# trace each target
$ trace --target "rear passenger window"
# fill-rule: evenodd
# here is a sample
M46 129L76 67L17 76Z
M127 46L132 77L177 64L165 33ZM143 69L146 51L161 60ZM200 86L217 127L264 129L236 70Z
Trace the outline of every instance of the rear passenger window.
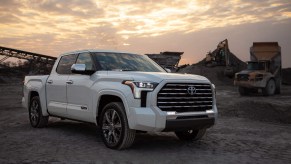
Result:
M77 56L76 54L70 54L72 55L68 55L61 57L61 58L57 67L56 72L60 74L71 74L71 66L75 63Z

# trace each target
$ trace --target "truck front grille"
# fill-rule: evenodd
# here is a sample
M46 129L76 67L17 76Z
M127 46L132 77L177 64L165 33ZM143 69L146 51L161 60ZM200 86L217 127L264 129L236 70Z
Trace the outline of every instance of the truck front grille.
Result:
M247 74L238 74L237 76L237 80L240 81L248 81L249 79L249 75Z
M167 83L159 92L157 98L157 106L163 111L189 112L198 111L203 111L207 110L212 109L212 101L213 101L211 85L210 84L198 83Z

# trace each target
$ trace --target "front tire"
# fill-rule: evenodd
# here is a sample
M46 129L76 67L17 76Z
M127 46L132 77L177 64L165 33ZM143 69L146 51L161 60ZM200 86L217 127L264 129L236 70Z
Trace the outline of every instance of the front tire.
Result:
M178 138L183 141L194 141L199 140L203 137L206 132L206 129L201 129L197 130L193 130L181 131L176 131L175 133Z
M35 128L42 128L46 126L47 126L48 122L49 116L43 116L41 107L40 100L38 96L34 96L31 100L29 110L29 118L31 126Z
M107 104L103 109L101 115L100 125L101 131L101 136L104 143L108 148L122 150L120 149L125 149L129 147L133 144L135 137L136 131L129 128L127 119L124 107L122 103L120 102L114 102Z
M267 84L265 88L263 90L263 94L266 96L270 96L275 94L276 88L276 84L274 80L272 79L270 79Z

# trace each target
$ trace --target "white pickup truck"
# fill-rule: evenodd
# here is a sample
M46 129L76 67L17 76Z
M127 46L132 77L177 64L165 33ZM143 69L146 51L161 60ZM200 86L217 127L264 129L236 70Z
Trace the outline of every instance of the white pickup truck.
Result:
M50 116L92 123L94 123L100 127L101 132L101 136L106 146L112 149L125 149L133 144L137 132L164 132L173 131L180 140L199 140L205 133L206 129L214 125L217 117L217 111L215 95L215 87L207 78L196 75L168 73L162 68L145 55L139 55L125 52L96 50L85 50L83 51L76 51L63 54L57 59L53 67L50 75L36 76L26 76L24 82L22 103L24 107L28 109L31 127L40 128L47 126L49 117Z

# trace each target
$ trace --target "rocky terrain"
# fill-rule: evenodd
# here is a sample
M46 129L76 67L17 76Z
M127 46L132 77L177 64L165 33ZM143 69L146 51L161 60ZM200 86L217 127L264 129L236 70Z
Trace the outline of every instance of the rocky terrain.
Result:
M30 126L28 119L28 112L21 107L22 87L20 83L16 84L0 84L0 163L195 163L287 163L291 163L291 126L290 122L291 98L291 86L283 86L282 94L271 97L263 97L258 95L254 95L250 97L240 97L234 86L217 86L217 103L219 111L219 116L217 124L209 130L201 141L193 142L182 142L177 139L173 133L144 133L138 134L134 144L129 150L117 151L111 150L105 147L100 137L100 132L95 125L66 120L62 120L55 118L50 118L49 127L42 129L35 129Z
M129 149L121 151L110 150L104 146L100 136L100 131L95 125L66 120L61 120L57 118L50 118L48 127L41 129L35 129L30 126L28 118L28 113L25 109L21 107L22 87L23 74L4 72L0 72L0 163L273 163L291 163L291 86L285 84L291 84L291 74L290 69L283 69L283 84L281 94L269 97L265 97L259 94L254 94L247 97L243 97L239 95L237 88L233 86L233 79L225 76L224 75L224 66L206 67L204 61L180 69L178 73L186 73L203 75L210 79L217 87L217 92L216 96L219 113L219 117L215 126L209 129L202 140L195 142L180 142L173 133L142 133L138 134L134 145ZM244 63L234 56L233 60L243 69Z

